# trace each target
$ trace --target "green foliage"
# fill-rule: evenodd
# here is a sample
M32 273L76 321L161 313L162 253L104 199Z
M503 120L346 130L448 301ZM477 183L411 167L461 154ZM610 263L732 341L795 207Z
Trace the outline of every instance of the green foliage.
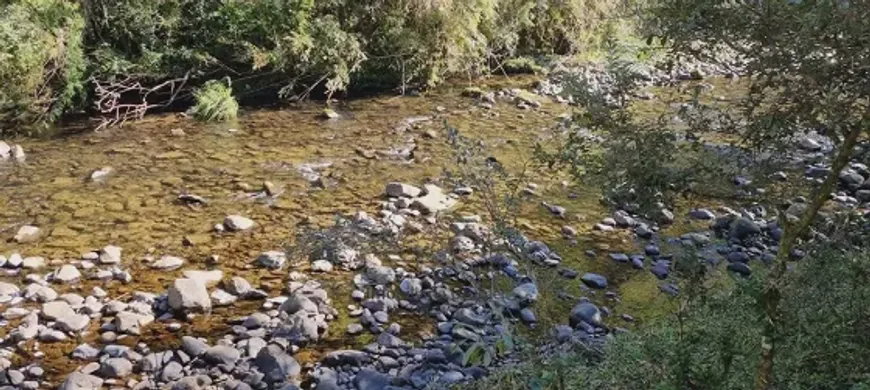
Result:
M232 94L232 89L227 85L218 81L213 80L206 83L194 93L196 103L191 109L193 116L199 120L208 122L225 121L236 119L239 106Z
M81 38L84 22L75 3L49 0L19 0L4 3L0 8L0 126L8 126L15 130L37 130L41 122L54 120L62 114L79 106L83 89L85 64Z
M534 59L527 57L511 58L503 63L503 67L504 71L509 74L523 74L521 73L536 74L541 73L545 70L542 66L538 65Z

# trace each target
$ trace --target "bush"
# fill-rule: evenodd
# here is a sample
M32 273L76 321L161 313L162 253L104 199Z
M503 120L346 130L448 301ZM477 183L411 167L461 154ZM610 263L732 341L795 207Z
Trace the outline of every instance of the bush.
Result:
M239 106L232 94L232 89L228 86L220 82L212 80L196 91L194 95L196 103L192 110L193 116L199 120L208 122L221 121L228 121L236 118Z
M75 3L65 1L43 0L17 0L0 5L0 127L24 130L38 129L37 125L57 119L61 114L81 106L85 65L82 41L84 22Z

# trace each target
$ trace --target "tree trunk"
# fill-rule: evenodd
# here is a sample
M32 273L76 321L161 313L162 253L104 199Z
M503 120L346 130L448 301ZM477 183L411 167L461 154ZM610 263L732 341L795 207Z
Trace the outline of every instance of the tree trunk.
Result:
M847 134L844 141L840 146L832 165L832 171L820 187L813 192L810 204L797 221L790 224L787 219L782 217L784 233L771 269L768 275L765 287L759 302L764 312L761 347L761 356L756 373L755 390L772 390L776 339L780 324L780 305L782 289L789 258L797 239L807 231L831 192L835 189L839 179L839 174L848 163L864 127L857 126Z

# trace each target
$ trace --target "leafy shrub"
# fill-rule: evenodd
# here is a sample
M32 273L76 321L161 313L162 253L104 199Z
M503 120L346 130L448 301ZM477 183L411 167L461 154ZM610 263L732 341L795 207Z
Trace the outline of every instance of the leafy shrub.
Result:
M43 0L19 0L4 3L0 8L0 126L17 127L21 129L33 129L32 125L36 125L53 120L62 114L80 105L83 88L85 64L82 41L84 22L75 3L63 1Z
M208 82L202 87L194 93L196 103L192 110L193 116L199 120L210 122L217 121L228 121L236 118L239 106L232 94L232 89L228 86L218 81L213 80Z

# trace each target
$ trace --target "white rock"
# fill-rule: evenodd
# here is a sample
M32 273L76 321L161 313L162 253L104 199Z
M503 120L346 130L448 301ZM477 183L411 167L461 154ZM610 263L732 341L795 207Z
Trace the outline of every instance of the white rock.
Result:
M19 307L11 307L6 310L3 314L3 319L9 320L21 318L31 313L31 311L25 308Z
M445 194L441 188L427 183L424 187L428 193L424 196L414 199L412 207L420 211L424 214L435 214L441 211L447 210L455 206L457 202L455 198L447 194Z
M74 316L75 312L67 302L58 300L50 302L44 304L42 308L42 316L51 321L64 317Z
M121 262L122 248L116 246L110 245L105 247L100 251L99 256L99 260L101 264L118 264Z
M81 276L80 272L75 266L67 264L68 265L63 265L60 269L56 270L52 276L52 280L64 283L69 283L74 282L80 280Z
M311 263L311 270L315 272L331 272L333 268L333 264L326 260L317 260Z
M89 179L92 181L104 181L113 171L113 167L107 166L102 168L95 170L90 174Z
M149 324L154 321L154 317L151 315L137 313L129 311L122 311L117 314L113 322L115 329L119 332L127 334L137 335L141 334L141 327Z
M212 292L211 297L212 302L216 306L225 306L229 305L233 303L237 300L237 297L221 289L217 289Z
M41 234L41 229L37 227L29 225L25 225L20 227L14 237L14 241L20 244L35 242L37 240L38 240Z
M175 280L172 287L168 291L168 301L171 308L178 311L197 311L208 312L211 308L211 302L205 284L198 280L183 278Z
M6 265L11 268L16 268L20 267L23 261L23 260L22 256L18 253L14 253L7 259L7 263Z
M25 153L23 149L20 145L15 145L12 147L11 156L12 160L19 163L23 163L25 161L26 157Z
M0 160L6 160L10 158L12 149L10 145L3 141L0 141Z
M179 268L185 263L184 259L178 257L170 256L163 256L158 260L151 264L151 268L162 270L174 270Z
M248 218L242 216L236 215L230 215L225 218L223 223L226 228L231 231L242 231L250 229L255 225L254 221Z
M90 319L87 315L73 314L75 315L58 318L55 325L58 329L69 332L78 332L83 330L89 325Z
M16 296L20 294L20 289L15 285L10 283L4 282L0 282L0 296Z
M21 266L26 269L36 269L44 267L47 261L42 257L38 257L34 256L32 257L28 257L23 260Z

